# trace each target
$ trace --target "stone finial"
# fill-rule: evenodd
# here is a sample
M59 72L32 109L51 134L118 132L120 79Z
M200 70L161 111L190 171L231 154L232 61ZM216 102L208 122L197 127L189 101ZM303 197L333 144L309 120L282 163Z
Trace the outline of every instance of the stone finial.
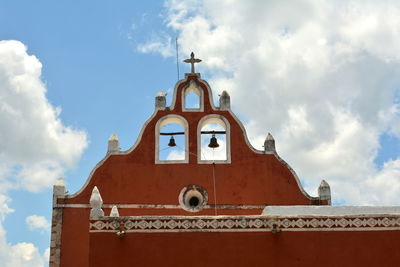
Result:
M331 193L329 184L324 180L322 180L319 186L318 191L318 195L321 201L322 200L327 200L329 205L331 204Z
M161 92L158 92L155 98L155 108L158 109L162 110L165 109L166 105L166 96L163 92L159 91Z
M58 178L55 183L53 187L53 195L56 196L64 196L66 193L66 188L65 183L63 179L64 178Z
M97 186L95 186L92 191L92 193L90 199L90 204L92 208L90 212L90 217L93 218L100 217L104 216L104 213L101 207L102 207L103 201Z
M120 151L120 147L118 137L116 134L112 134L109 139L108 142L108 150L107 152L108 154L113 153L118 153Z
M220 96L219 101L220 109L223 110L229 110L230 108L230 95L224 90Z
M117 206L114 205L111 210L110 215L110 217L119 217L119 212Z
M275 142L275 141L271 133L268 133L268 134L264 142L264 152L269 153L276 153Z

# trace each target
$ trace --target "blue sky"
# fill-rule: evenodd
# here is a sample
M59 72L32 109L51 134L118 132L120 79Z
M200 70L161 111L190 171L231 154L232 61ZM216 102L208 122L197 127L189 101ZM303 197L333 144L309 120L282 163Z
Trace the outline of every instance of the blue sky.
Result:
M176 80L176 63L174 59L166 59L156 54L144 54L136 51L136 45L150 37L150 33L163 27L163 19L160 15L163 11L163 3L158 1L146 1L140 2L124 1L117 4L107 1L100 2L88 1L77 1L73 3L48 1L0 1L0 40L18 40L28 47L27 54L36 56L43 66L41 78L47 89L47 98L51 105L61 108L60 118L63 124L87 132L88 146L77 163L63 174L70 192L75 192L82 186L91 170L106 153L108 137L114 132L118 134L122 149L127 149L133 144L142 125L153 112L155 94L173 87ZM36 244L42 255L49 244L49 231L41 229L30 231L26 223L26 217L35 214L51 219L51 190L50 186L34 193L19 189L7 191L7 195L12 199L8 206L16 211L8 214L3 224L7 232L7 242L14 244L21 242L30 242ZM136 31L132 30L133 24L138 24L140 29ZM134 34L135 38L130 40L127 34Z
M330 183L335 203L361 205L400 205L400 173L400 132L398 99L400 82L400 7L398 1L374 2L370 1L334 2L298 1L294 3L227 1L0 1L0 92L2 139L9 141L0 148L0 228L0 260L14 266L43 266L43 255L49 244L49 223L51 216L51 185L58 176L65 177L68 192L75 192L83 185L91 170L106 153L108 139L112 133L118 134L122 150L127 149L134 143L143 124L154 110L154 96L160 91L172 93L177 77L174 39L179 38L181 61L193 50L202 61L197 69L210 84L215 95L227 89L232 99L232 109L244 122L252 144L260 150L268 131L275 136L278 152L297 172L307 191L314 196L320 180L325 179ZM20 86L28 88L22 95L11 80L22 71L32 78L31 82L18 81ZM5 107L21 110L20 125L13 123ZM11 263L10 253L16 251L31 258ZM11 54L22 60L23 70L9 58ZM35 114L37 104L52 115ZM180 74L189 71L189 66L180 62ZM43 130L43 125L54 125L55 133ZM46 90L45 97L40 97L40 90ZM47 148L46 138L52 139Z

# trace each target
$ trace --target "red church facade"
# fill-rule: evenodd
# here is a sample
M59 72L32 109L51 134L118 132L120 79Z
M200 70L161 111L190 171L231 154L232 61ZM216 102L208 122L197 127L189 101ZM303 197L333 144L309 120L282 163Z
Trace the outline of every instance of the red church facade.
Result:
M110 137L107 155L94 169L82 189L73 195L67 195L62 180L58 180L54 188L50 266L94 266L98 267L117 266L295 266L400 266L400 255L396 246L400 238L400 209L393 207L370 208L354 207L330 207L330 187L325 181L321 183L318 196L312 198L304 191L296 174L276 153L274 140L270 134L265 141L263 151L256 150L250 145L243 126L230 109L230 97L225 91L220 95L219 106L214 106L210 87L194 70L192 56L192 71L176 84L171 106L166 106L166 97L161 93L156 97L155 112L145 124L135 144L127 151L120 151L117 136ZM223 142L223 154L217 159L203 156L203 146L202 139L220 137ZM165 137L171 138L169 145L174 146L175 138L179 138L181 151L179 157L171 159L163 155ZM198 105L193 108L188 105L188 95L194 92L198 97ZM167 124L177 124L181 131L163 132ZM205 126L218 125L218 131ZM212 144L213 150L221 149Z

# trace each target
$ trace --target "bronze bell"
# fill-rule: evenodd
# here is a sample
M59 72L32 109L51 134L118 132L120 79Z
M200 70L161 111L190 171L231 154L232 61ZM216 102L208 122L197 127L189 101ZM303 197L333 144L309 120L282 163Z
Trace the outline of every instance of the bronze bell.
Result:
M216 148L220 146L219 145L217 142L217 137L216 139L215 134L213 134L210 140L210 142L208 146L208 147L212 148Z
M168 144L169 147L175 147L176 145L175 141L173 136L172 135Z

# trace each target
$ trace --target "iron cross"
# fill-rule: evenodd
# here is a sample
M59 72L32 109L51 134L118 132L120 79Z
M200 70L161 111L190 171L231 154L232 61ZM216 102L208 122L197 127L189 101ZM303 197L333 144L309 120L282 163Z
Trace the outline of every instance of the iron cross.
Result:
M201 59L197 59L194 57L194 53L192 52L190 56L191 56L190 59L185 59L184 62L186 63L190 63L191 65L191 73L195 73L195 69L194 64L197 63L201 62L202 61Z

